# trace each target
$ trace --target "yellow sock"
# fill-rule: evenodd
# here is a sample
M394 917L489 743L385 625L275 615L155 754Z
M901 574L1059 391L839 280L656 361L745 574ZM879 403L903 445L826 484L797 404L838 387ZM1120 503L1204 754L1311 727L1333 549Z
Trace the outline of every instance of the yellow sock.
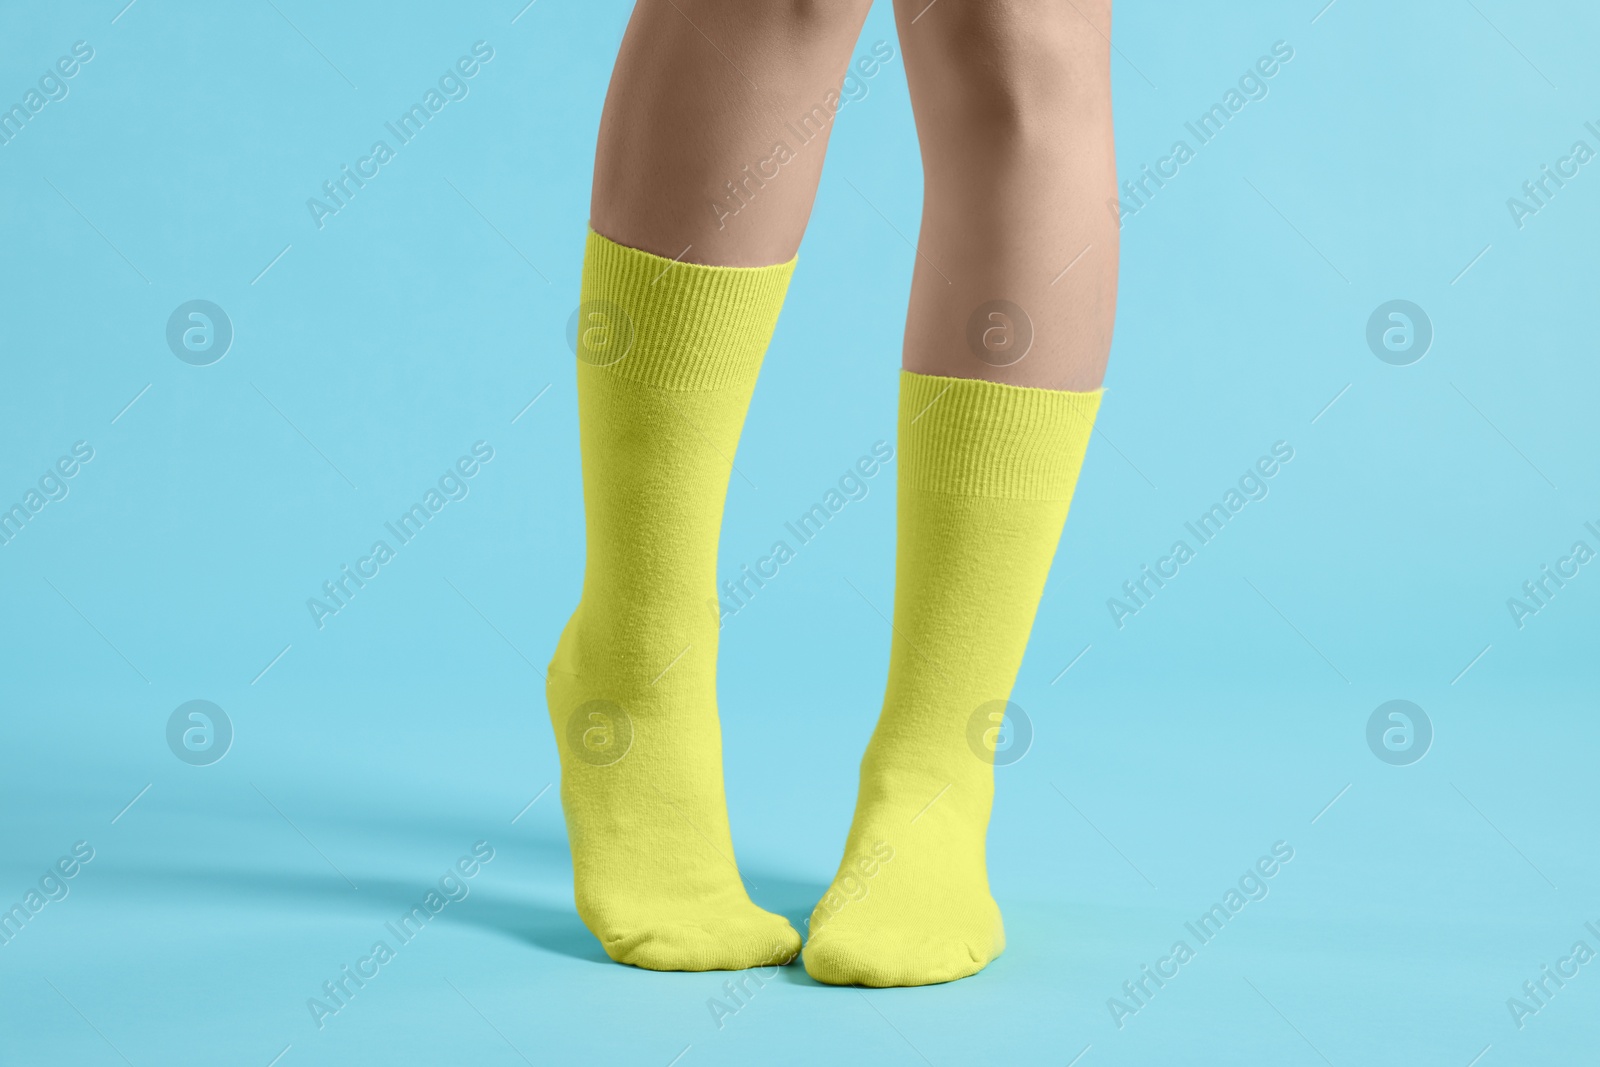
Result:
M882 713L861 765L858 803L839 872L812 915L803 960L810 976L825 983L876 986L922 985L953 980L976 973L1004 949L1001 915L988 889L984 841L993 798L993 715L1009 697L1065 518L1101 394L1056 391L903 372L901 382L898 472L898 528L894 628L888 684Z
M730 269L681 263L616 244L590 231L584 264L577 367L587 546L582 596L548 668L547 699L562 764L561 794L573 858L577 912L613 960L659 970L734 969L788 962L798 953L799 938L787 921L752 904L735 865L725 803L715 685L718 636L715 582L718 538L731 464L752 392L794 265Z

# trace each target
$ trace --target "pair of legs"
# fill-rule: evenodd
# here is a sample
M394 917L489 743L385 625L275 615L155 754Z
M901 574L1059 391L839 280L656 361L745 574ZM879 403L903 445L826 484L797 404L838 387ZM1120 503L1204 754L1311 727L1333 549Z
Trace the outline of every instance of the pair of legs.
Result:
M640 0L623 43L602 117L580 317L578 370L588 543L583 595L551 663L547 696L563 764L562 784L580 915L614 960L662 970L738 969L792 961L802 942L786 921L751 904L734 863L723 792L716 704L716 548L724 494L749 397L814 199L838 88L851 67L868 0ZM1098 403L1114 313L1118 236L1108 68L1109 0L896 0L896 15L925 169L924 207L905 337L901 408L895 632L885 704L863 764L857 810L836 880L813 914L804 959L814 978L841 984L911 985L956 979L982 968L1005 944L985 873L984 840L992 797L992 732L1015 677Z
M903 351L905 370L1057 389L1093 390L1103 378L1114 318L1118 248L1109 72L1110 0L895 0L895 10L924 166L924 207ZM793 142L792 128L852 71L852 54L871 0L640 0L622 44L600 127L591 212L593 229L619 243L685 262L746 267L783 263L795 255L811 212L831 123L768 183L733 217L721 218L711 203L729 204L726 182L740 183L747 165L772 158L775 141ZM1029 315L1035 343L1025 358L1009 366L976 359L966 340L971 312L995 299L1007 299Z

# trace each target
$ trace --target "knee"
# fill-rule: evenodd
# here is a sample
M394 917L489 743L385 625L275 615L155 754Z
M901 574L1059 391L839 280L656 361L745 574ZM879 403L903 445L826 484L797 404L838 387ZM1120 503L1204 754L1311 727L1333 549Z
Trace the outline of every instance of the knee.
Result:
M674 0L675 4L690 21L698 25L706 23L733 28L738 32L761 36L774 35L786 38L798 45L845 36L854 37L870 8L871 0Z
M902 20L908 67L923 74L914 91L926 90L937 98L939 124L957 126L965 143L992 141L1006 146L1059 136L1075 119L1109 106L1109 58L1110 0L1077 0L1066 4L1036 0L997 0L980 4L949 3L923 10L914 25ZM900 0L907 8L920 8L927 0Z
M791 21L807 25L826 26L835 25L864 17L872 0L783 0L779 2L753 5L759 7L770 7Z

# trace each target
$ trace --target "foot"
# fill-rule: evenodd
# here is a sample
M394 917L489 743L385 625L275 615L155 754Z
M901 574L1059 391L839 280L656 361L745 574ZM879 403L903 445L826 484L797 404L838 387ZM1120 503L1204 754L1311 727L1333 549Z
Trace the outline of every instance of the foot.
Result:
M833 985L912 986L950 982L976 973L1002 952L1005 941L1000 912L990 893L986 876L984 840L992 792L980 775L941 776L923 771L872 771L870 758L865 766L858 809L837 876L812 913L803 961L807 972L817 981Z
M714 636L699 658L692 646L680 656L651 641L624 643L583 626L581 608L560 642L548 674L547 695L562 762L561 793L574 863L575 895L579 915L612 960L654 970L692 971L738 969L789 963L797 955L801 941L789 922L752 904L736 867L724 799L713 677Z

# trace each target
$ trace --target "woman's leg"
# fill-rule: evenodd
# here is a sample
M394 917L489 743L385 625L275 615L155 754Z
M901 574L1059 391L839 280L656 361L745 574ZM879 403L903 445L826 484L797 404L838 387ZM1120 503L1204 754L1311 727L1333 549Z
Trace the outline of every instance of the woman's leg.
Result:
M986 4L897 0L896 10L924 162L925 205L906 332L900 406L896 588L890 670L882 713L862 763L857 809L837 877L812 915L804 962L812 977L836 984L917 985L957 979L980 970L1005 947L1003 927L985 875L985 837L992 801L996 740L1092 428L1113 324L1118 228L1106 205L1115 194L1108 65L1109 1L990 0Z
M621 46L600 126L590 219L595 231L625 246L688 263L748 267L783 263L794 257L810 215L834 113L825 105L831 91L834 102L871 0L640 0Z
M1021 386L1081 390L1098 388L1104 375L1115 313L1119 227L1109 203L1117 197L1109 75L1110 0L992 0L988 3L938 3L909 24L927 0L897 0L896 8L925 172L924 209L904 343L903 368L926 375L979 378ZM994 306L1004 300L1022 313Z
M577 911L614 960L664 970L732 969L790 962L800 940L786 921L751 904L736 868L725 806L715 688L718 635L715 569L723 501L746 410L814 195L837 90L865 15L867 0L754 3L744 0L640 0L624 40L602 118L576 346L587 543L582 597L550 663L546 696L562 762L562 801L573 855Z

